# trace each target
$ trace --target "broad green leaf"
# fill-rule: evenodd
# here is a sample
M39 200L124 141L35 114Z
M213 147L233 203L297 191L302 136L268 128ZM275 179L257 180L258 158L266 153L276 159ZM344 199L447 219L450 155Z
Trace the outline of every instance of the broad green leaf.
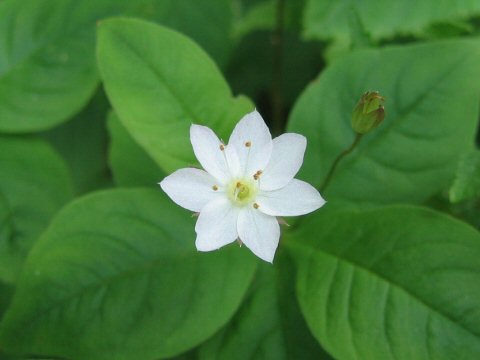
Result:
M234 12L234 7L229 1L207 0L142 0L132 13L135 17L139 16L176 30L190 37L198 43L216 62L219 66L223 67L226 63L230 55L233 44L232 32Z
M33 243L48 224L51 218L72 196L72 188L70 176L66 166L61 159L48 144L38 139L1 136L0 141L0 279L6 282L13 282L17 278L25 257Z
M312 332L321 343L336 359L403 360L419 359L426 360L478 359L480 352L480 233L473 228L448 216L426 209L404 206L392 206L369 211L319 212L309 218L287 240L288 247L293 253L298 266L297 293L302 311Z
M459 156L472 148L478 116L478 109L480 66L480 42L466 41L445 41L422 45L393 47L377 50L359 51L348 56L328 67L318 80L308 87L296 104L290 117L289 130L303 134L308 137L308 147L301 175L313 184L320 185L336 156L353 142L354 136L351 126L351 112L362 93L368 90L378 90L386 99L386 117L383 123L371 133L365 135L356 150L341 162L325 195L328 200L377 203L408 202L420 202L450 185Z
M103 0L89 1L67 0L5 0L0 3L0 132L29 132L49 128L67 119L83 107L93 92L98 81L94 56L95 22L104 16L117 13L126 0Z
M463 156L459 163L454 182L450 190L450 200L455 203L464 200L476 198L480 197L480 150L476 150Z
M213 338L200 347L199 354L199 360L214 360L273 359L277 360L288 359L316 360L331 359L320 347L310 333L299 311L293 288L294 280L294 269L285 253L277 253L274 268L269 264L262 264L257 273L253 284L244 302L232 321Z
M307 38L326 39L334 38L340 40L349 38L351 33L350 24L352 14L358 17L368 33L375 39L390 38L395 35L422 34L431 24L444 21L464 19L480 15L480 2L473 0L467 0L449 1L441 3L433 0L427 1L406 0L400 1L384 1L366 0L362 1L348 0L307 0L304 16L304 33Z
M157 165L151 158L135 141L128 133L113 111L108 116L107 124L110 136L109 161L115 183L119 186L141 186L152 187L157 185L163 178L164 174Z
M254 106L245 97L233 98L230 89L216 66L201 48L186 37L174 31L145 21L122 19L112 19L101 23L98 30L98 59L100 71L109 97L119 118L129 133L147 152L165 172L169 172L195 162L189 139L189 128L192 123L207 125L223 138L227 137L235 124L244 114L253 110Z
M98 92L86 108L71 120L43 134L63 157L70 168L77 193L81 194L90 191L108 186L111 181L109 177L107 166L107 133L105 120L108 109L108 104L107 100L102 92Z
M99 192L75 201L63 209L33 249L25 265L14 296L13 302L0 327L0 347L10 351L79 359L156 359L177 355L203 342L227 322L239 305L252 279L258 260L245 249L241 249L235 244L216 252L200 253L195 250L194 220L189 213L176 206L159 190L127 189Z

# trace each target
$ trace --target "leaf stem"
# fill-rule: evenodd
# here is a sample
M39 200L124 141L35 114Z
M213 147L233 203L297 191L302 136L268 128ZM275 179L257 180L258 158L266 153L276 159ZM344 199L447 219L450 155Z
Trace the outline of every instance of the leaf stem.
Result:
M285 0L277 0L275 14L275 28L272 35L272 76L271 91L272 113L272 130L275 135L277 135L283 132L283 99L282 90L283 78L282 74L283 60L283 44L284 22Z
M343 158L353 151L358 144L362 138L363 134L361 134L357 133L355 138L351 145L340 153L339 154L333 162L325 179L320 187L320 191L321 193L325 191L329 184L339 163L340 163Z

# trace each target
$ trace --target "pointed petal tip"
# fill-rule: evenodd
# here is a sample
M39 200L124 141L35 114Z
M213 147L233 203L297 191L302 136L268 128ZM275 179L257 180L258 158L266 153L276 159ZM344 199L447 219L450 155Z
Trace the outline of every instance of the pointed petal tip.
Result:
M274 257L275 253L271 254L262 254L262 256L257 255L260 259L268 263L273 264Z
M158 185L159 185L161 189L165 191L164 186L165 186L165 182L166 178L165 178L159 182L158 181Z
M264 261L268 263L273 265L273 258L274 260L273 256L271 259L263 259Z

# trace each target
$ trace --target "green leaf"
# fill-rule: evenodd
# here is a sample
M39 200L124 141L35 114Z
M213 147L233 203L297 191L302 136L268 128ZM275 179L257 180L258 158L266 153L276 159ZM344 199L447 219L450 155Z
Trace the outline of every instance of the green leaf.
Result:
M233 98L230 90L218 69L205 52L189 39L179 33L157 25L140 20L115 19L102 22L98 30L98 58L100 71L109 97L119 118L127 130L166 173L196 162L189 140L189 128L192 123L207 125L222 137L226 138L238 120L246 113L253 110L253 106L245 97Z
M0 142L0 280L11 282L15 281L19 273L25 257L33 243L48 224L51 218L72 196L72 187L69 173L61 158L42 140L31 138L20 138L1 136Z
M94 53L94 24L99 18L116 13L127 0L97 0L93 2L73 0L5 0L0 3L0 132L30 132L49 128L67 119L83 107L92 94L98 82Z
M77 193L81 194L108 186L112 180L109 177L107 166L107 133L105 123L106 114L108 110L108 103L106 97L102 92L98 92L85 109L71 120L43 134L63 157L70 168Z
M150 187L157 186L164 176L164 174L153 160L131 137L114 112L110 112L107 120L110 137L109 161L115 183L119 186L143 186Z
M454 203L469 199L480 198L480 150L476 150L463 156L459 163L454 183L450 189L449 196L450 194L450 200Z
M232 32L234 12L233 6L229 1L207 0L196 1L186 0L143 0L141 4L131 13L135 16L138 16L158 23L176 30L190 37L198 43L216 62L219 66L223 67L229 58L233 43L232 38Z
M290 117L289 131L304 134L308 139L308 147L303 168L300 176L317 185L321 184L330 166L339 153L351 145L355 136L351 127L351 113L361 94L368 90L378 90L386 99L386 117L383 123L371 133L365 135L356 150L341 162L326 193L327 200L376 203L409 202L421 202L449 185L454 174L458 157L463 153L472 149L478 114L480 43L469 41L445 41L423 45L393 47L377 50L361 51L350 55L328 67L318 80L308 87L298 101Z
M185 211L174 205L160 190L126 189L100 192L75 201L61 211L33 249L24 268L11 306L0 329L0 347L9 351L81 359L154 359L177 355L197 345L209 337L228 321L238 306L252 279L257 261L246 249L239 249L237 244L213 253L198 253L195 248L194 219Z
M414 0L380 2L373 0L356 1L352 0L307 0L304 16L304 33L307 38L326 39L344 39L349 38L352 32L350 28L350 21L352 14L358 17L366 30L375 39L389 38L395 35L420 34L429 27L432 23L444 21L464 19L480 14L480 2L473 0L461 0L440 4L434 0L421 2Z
M418 359L477 359L480 353L480 234L473 228L452 218L427 209L404 206L394 206L359 212L344 211L340 212L324 211L310 217L286 241L296 260L298 268L297 293L302 311L312 332L325 348L337 359L405 360Z
M257 274L247 297L232 321L213 338L199 348L199 360L270 359L280 360L285 359L318 359L332 359L322 350L309 331L299 311L293 288L294 280L294 268L286 253L279 252L276 257L276 262L274 268L269 264L262 264Z

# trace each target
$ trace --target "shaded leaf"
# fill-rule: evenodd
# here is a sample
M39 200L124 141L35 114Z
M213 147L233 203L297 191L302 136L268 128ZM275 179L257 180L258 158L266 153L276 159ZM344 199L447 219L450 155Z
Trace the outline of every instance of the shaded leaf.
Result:
M71 120L43 134L63 157L70 168L77 193L80 194L108 186L111 181L107 167L107 132L105 124L105 119L108 108L108 103L103 93L99 92L82 112L77 115Z
M233 54L227 70L227 77L234 91L245 93L256 99L268 98L272 86L273 66L271 39L271 33L266 31L259 31L248 35L240 41ZM283 38L282 71L283 77L281 93L282 93L285 111L290 108L296 99L304 89L306 84L315 78L323 64L320 57L321 49L316 43L300 41L297 35L291 32L286 32ZM262 111L267 122L270 117L266 111Z
M128 133L113 111L108 115L108 128L111 139L109 153L109 161L110 165L116 185L121 186L145 186L150 187L157 186L164 176L163 172L147 153L142 149Z
M299 311L293 288L294 282L294 269L285 253L280 252L277 256L274 268L269 264L263 264L259 269L248 295L238 312L229 324L210 340L200 347L199 354L199 360L268 359L276 360L289 359L330 359L320 347L310 333Z
M12 282L17 278L25 257L33 243L48 224L51 218L72 196L72 188L70 175L66 166L61 159L46 142L38 139L9 137L3 136L0 141L0 280Z
M459 163L454 182L450 190L450 200L454 203L469 199L480 198L480 150L476 150L463 156Z

